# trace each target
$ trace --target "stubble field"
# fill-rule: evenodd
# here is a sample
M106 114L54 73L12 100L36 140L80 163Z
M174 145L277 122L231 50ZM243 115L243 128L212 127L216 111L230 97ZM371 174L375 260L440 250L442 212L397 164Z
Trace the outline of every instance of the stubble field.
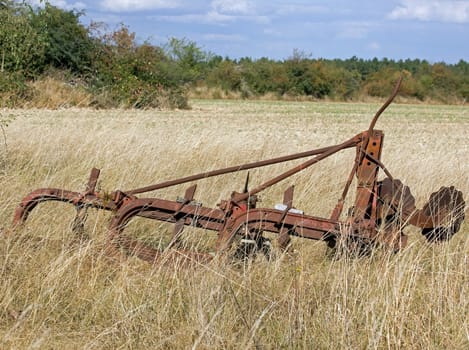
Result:
M210 101L196 100L189 111L2 110L2 115L13 115L15 120L6 128L6 145L1 145L0 194L0 348L5 349L236 349L240 348L267 349L287 348L324 349L469 349L469 220L448 244L428 245L418 229L408 228L409 246L396 255L377 250L371 257L356 259L330 259L324 243L295 239L292 252L269 262L262 258L243 264L224 264L222 260L185 269L158 265L152 266L135 258L118 262L103 254L110 213L91 211L85 228L90 240L79 243L69 229L75 210L71 205L47 203L35 209L25 226L14 231L9 230L15 206L29 192L37 188L56 187L79 191L84 189L91 167L102 169L99 185L100 190L126 190L204 171L337 144L366 129L379 104L357 104L250 101ZM394 104L380 118L376 128L385 132L382 160L393 175L410 187L419 208L439 187L453 185L462 191L467 202L469 191L469 111L467 106L438 106ZM354 149L332 157L263 192L259 206L270 207L282 201L283 190L295 183L294 205L311 215L328 217L340 194L354 159ZM244 186L246 171L199 181L195 198L210 208ZM169 239L171 227L165 224L141 222L134 225L134 229L164 245ZM203 251L213 250L214 233L189 228L184 244ZM249 172L253 186L289 168L284 164ZM185 193L186 185L156 192L151 195L174 200Z

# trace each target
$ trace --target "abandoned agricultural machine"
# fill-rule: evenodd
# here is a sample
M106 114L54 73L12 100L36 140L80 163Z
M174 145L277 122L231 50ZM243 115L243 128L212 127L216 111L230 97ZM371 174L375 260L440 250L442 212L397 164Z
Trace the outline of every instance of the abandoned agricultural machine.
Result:
M459 230L464 217L465 204L462 192L452 187L442 187L432 194L422 209L416 209L414 198L409 189L399 180L393 177L380 160L383 144L383 132L374 128L378 118L396 96L401 83L400 78L392 94L375 115L367 130L340 144L281 157L214 170L137 189L125 191L116 190L110 194L97 191L96 186L100 171L93 168L85 192L75 192L63 189L49 188L38 189L27 195L16 209L13 223L15 227L25 222L31 212L39 203L47 201L62 201L76 206L77 212L73 227L83 228L86 208L96 208L114 212L109 228L109 248L136 256L151 263L163 259L184 258L188 261L207 262L215 255L177 248L185 226L192 226L218 232L216 253L230 252L236 256L251 256L259 252L269 252L271 241L264 236L264 231L276 234L277 245L283 250L289 246L291 236L324 241L332 248L341 245L351 250L370 251L377 243L385 245L396 251L405 246L408 239L402 230L409 224L420 227L427 240L434 242L448 240ZM337 204L327 219L308 215L293 207L294 186L288 187L284 193L283 203L272 208L257 208L256 203L260 192L342 150L355 147L356 154L352 169ZM187 188L183 197L174 201L160 198L139 198L138 194L234 172L295 160L302 158L310 158L304 162L252 189L248 189L249 172L243 192L232 192L230 198L219 203L217 208L206 207L195 200L196 184ZM125 233L126 225L136 216L173 223L174 229L171 242L165 250L156 249L146 242L135 238ZM357 186L355 199L345 218L341 218L346 197L355 176ZM382 180L377 180L379 169L387 176Z

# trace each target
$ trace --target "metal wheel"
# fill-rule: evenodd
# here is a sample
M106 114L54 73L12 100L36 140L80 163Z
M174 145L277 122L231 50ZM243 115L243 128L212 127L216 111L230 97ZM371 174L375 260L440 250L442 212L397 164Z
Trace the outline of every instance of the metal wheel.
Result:
M406 245L407 239L402 230L409 224L409 218L416 212L415 199L411 193L409 187L405 185L398 179L385 178L378 183L378 200L379 200L377 225L379 226L383 243L391 247L396 252Z
M465 215L464 210L465 204L462 193L452 186L450 187L442 187L437 191L431 194L429 200L422 209L423 214L431 219L434 227L425 227L422 229L422 233L429 242L439 242L448 240L459 231L460 227Z

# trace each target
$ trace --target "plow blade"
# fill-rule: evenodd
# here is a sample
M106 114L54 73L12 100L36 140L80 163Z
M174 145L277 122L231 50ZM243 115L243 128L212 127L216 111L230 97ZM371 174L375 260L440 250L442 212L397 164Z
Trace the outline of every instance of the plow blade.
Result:
M410 223L414 225L422 228L422 233L429 242L438 242L448 240L459 231L465 216L465 203L462 192L452 187L442 187L437 191L432 193L428 201L421 210L416 211L414 215L410 219Z

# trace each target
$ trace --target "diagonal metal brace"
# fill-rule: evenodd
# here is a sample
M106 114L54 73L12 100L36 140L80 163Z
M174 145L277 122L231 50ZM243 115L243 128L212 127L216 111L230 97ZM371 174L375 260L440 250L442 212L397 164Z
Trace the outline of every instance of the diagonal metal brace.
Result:
M187 188L183 199L178 208L173 215L174 219L176 220L173 232L173 238L170 244L172 246L177 243L182 232L184 228L185 220L185 216L179 217L181 212L183 208L193 200L197 186L195 183L192 187Z

